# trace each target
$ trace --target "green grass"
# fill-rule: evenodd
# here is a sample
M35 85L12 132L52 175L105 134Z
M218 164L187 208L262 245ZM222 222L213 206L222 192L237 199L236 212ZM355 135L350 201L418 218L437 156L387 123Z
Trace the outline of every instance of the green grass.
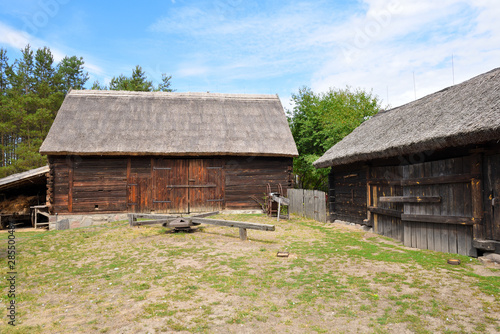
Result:
M494 332L499 330L500 280L498 272L490 269L486 277L474 271L479 261L463 256L452 255L462 261L460 266L450 266L445 262L451 255L425 250L409 249L390 239L357 230L349 230L295 217L288 221L279 221L260 215L219 215L224 219L276 224L276 232L248 231L250 241L240 242L237 229L209 226L194 233L166 233L166 229L159 226L129 228L124 221L102 226L62 231L38 232L16 232L18 284L17 288L18 324L15 329L0 323L0 333L116 332L125 327L130 333L143 331L145 325L158 331L213 332L216 328L221 332L237 332L243 329L252 332L285 332L291 328L313 333L340 332L356 332L391 333L393 327L416 333ZM7 281L0 280L0 302L7 303ZM290 258L276 258L277 250L290 252ZM6 258L0 258L0 265L7 272ZM0 238L5 246L7 234L0 234Z

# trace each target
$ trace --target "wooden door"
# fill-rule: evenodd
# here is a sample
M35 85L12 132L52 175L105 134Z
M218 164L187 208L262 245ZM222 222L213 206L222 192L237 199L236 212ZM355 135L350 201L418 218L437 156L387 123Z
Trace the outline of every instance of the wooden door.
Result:
M156 159L153 164L152 171L152 207L155 212L162 213L189 213L189 191L188 183L189 173L188 169L189 167L188 160L180 159Z
M152 207L155 212L162 213L185 213L215 211L222 209L224 200L224 187L222 162L217 159L154 159L152 170Z
M216 211L222 209L223 195L222 165L219 160L213 159L193 159L189 161L189 193L188 191L189 212L193 212Z
M485 157L485 161L484 165L485 171L484 190L485 222L485 239L500 241L500 155L495 155L493 156Z

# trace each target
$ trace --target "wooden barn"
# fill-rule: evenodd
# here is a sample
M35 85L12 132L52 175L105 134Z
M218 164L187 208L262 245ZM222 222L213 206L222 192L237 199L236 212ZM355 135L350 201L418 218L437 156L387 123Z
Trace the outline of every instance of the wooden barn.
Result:
M267 183L276 191L279 183L286 189L292 186L292 158L298 154L279 98L275 95L251 95L194 93L136 92L73 90L66 97L39 152L48 156L50 169L48 181L47 202L54 214L77 214L123 212L187 213L220 210L237 210L260 209L260 205L254 200L264 197Z
M378 114L365 122L333 147L313 164L318 168L332 167L329 176L329 209L332 218L373 226L375 232L398 240L411 247L475 256L480 252L489 251L500 253L500 72L499 68L402 106Z

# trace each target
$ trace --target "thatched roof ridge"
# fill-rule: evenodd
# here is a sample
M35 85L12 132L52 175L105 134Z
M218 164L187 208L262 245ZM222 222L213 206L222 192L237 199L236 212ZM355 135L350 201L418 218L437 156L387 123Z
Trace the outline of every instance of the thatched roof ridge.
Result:
M320 168L347 164L379 158L386 158L451 147L456 147L496 140L500 140L500 67L475 77L462 83L442 90L405 105L380 113L363 123L350 134L331 148L320 158L313 163L315 167Z
M41 154L58 155L74 154L79 155L161 155L184 156L234 155L279 156L297 156L298 153L279 98L275 95L221 94L213 93L185 93L72 90L66 97L50 130L40 150Z

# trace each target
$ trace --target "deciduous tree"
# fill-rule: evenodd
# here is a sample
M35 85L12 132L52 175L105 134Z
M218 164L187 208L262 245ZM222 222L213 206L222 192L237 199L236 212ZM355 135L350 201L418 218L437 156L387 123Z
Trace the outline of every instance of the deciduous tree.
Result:
M379 99L371 93L358 89L354 90L349 87L342 89L330 89L324 93L315 94L309 87L301 87L297 94L291 95L295 106L288 113L289 124L299 152L299 157L294 159L294 173L299 176L299 188L327 190L327 176L329 171L325 169L317 169L313 167L312 163L363 122L377 113L381 107Z

